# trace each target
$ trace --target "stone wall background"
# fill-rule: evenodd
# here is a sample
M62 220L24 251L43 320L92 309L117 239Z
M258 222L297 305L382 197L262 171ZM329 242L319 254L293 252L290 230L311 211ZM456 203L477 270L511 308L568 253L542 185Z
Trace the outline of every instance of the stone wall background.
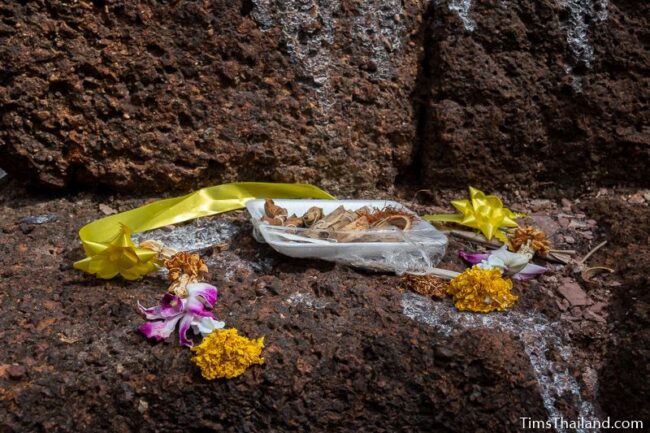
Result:
M52 187L103 188L134 192L182 190L233 180L264 180L315 183L334 192L353 195L359 190L388 189L398 181L428 188L474 184L487 188L514 188L515 182L537 190L557 185L561 189L613 183L648 184L646 173L650 157L649 5L637 2L596 0L490 1L305 0L135 1L68 1L1 2L0 7L0 166L14 176Z

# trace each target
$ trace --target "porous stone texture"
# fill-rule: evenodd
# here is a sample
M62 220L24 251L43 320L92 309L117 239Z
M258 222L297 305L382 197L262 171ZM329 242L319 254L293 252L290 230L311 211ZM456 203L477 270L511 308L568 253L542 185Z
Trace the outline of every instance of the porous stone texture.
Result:
M647 169L650 163L650 112L647 107L650 96L650 52L647 48L650 24L650 2L579 0L532 0L491 2L465 1L435 2L428 17L429 34L424 38L427 52L422 83L425 103L420 146L421 173L427 184L435 186L473 184L487 188L513 188L517 183L537 190L553 185L565 190L583 188L587 185L621 182L648 184Z
M310 181L337 193L390 188L396 180L426 187L465 184L513 189L518 182L538 191L552 185L564 190L609 183L649 184L644 172L650 162L649 55L647 48L650 8L647 2L568 0L477 2L469 0L432 1L274 0L144 2L140 1L97 0L92 1L4 2L0 7L0 56L3 60L0 84L0 167L19 177L58 187L106 186L114 190L142 191L190 188L234 180Z
M226 250L203 249L211 274L206 278L220 288L216 316L249 337L265 336L264 366L254 366L237 379L206 381L191 361L191 351L178 345L175 332L169 343L151 344L135 330L143 320L136 311L138 300L147 306L157 304L167 284L164 275L151 275L140 281L101 280L72 269L72 262L82 254L75 239L78 224L102 216L96 198L85 196L62 198L25 198L24 194L10 194L7 185L3 191L14 198L0 197L0 211L4 217L0 230L0 336L7 345L0 355L0 427L1 431L110 432L386 431L519 431L519 416L523 413L538 420L547 416L532 367L517 336L495 330L474 328L448 339L434 328L403 315L398 277L360 272L328 263L283 257L253 240L247 216L234 214L211 220L228 222ZM58 221L23 223L28 216L57 214ZM121 210L139 205L139 200L117 200L110 205ZM562 403L571 405L570 395Z
M586 201L582 207L593 216L601 221L610 243L600 254L605 264L617 270L622 276L623 284L612 289L613 301L610 308L613 338L607 348L607 358L599 373L601 384L601 405L608 414L615 414L620 419L634 419L643 420L646 424L650 422L650 382L639 377L646 377L650 370L650 209L649 202L641 203L601 198Z
M96 0L74 1L3 2L0 6L0 55L3 65L0 75L0 166L15 176L58 187L103 185L117 190L142 191L189 188L234 180L265 180L316 183L333 191L353 191L357 188L390 188L399 169L408 166L416 124L410 95L414 88L422 45L418 28L425 4L418 1L287 0L195 1L150 2L146 1Z
M648 419L648 381L637 380L648 364L648 203L631 203L647 191L622 194L612 191L555 203L549 200L519 201L522 210L556 228L551 240L558 249L570 248L562 239L570 234L580 257L605 238L613 241L590 258L588 265L609 265L619 272L585 281L574 268L547 263L548 272L535 281L515 281L513 291L520 298L511 312L484 315L457 311L449 299L429 299L401 291L399 277L349 268L315 260L297 260L280 255L252 238L252 225L244 212L234 212L143 234L184 249L199 248L211 271L206 278L220 289L215 315L248 337L265 336L264 363L231 380L206 381L191 361L191 351L178 345L175 332L167 343L150 343L135 330L143 322L136 305L155 306L168 283L164 273L152 274L138 281L100 280L73 269L72 263L83 256L77 237L79 226L106 215L106 208L120 212L137 207L151 198L132 199L85 193L38 195L11 179L0 187L0 338L4 345L0 355L0 432L152 432L289 431L522 432L522 416L541 421L557 415L568 419ZM475 251L479 246L451 236L442 268L462 271L458 250ZM577 283L590 299L589 305L571 306L558 294L560 285ZM426 201L409 205L420 214L444 210ZM466 192L462 191L441 192L441 203ZM398 190L397 199L413 198L414 190ZM568 218L573 223L561 228L558 218ZM579 224L597 218L597 224Z

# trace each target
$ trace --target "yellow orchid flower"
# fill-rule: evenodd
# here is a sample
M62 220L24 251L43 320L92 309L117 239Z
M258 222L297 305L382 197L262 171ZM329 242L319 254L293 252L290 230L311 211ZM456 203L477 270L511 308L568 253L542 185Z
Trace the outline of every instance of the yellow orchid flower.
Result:
M116 237L109 242L84 242L84 249L87 257L74 263L74 268L93 274L100 278L110 279L119 274L127 280L134 280L153 271L158 268L157 261L158 253L149 249L136 247L131 238L131 230L126 225L120 224L120 231Z
M519 227L515 219L524 215L516 213L505 207L500 199L493 195L485 195L482 191L470 186L469 188L470 196L470 200L454 200L450 202L461 214L444 214L426 215L422 218L428 221L451 222L480 230L488 241L494 237L508 245L508 237L499 229L503 227Z

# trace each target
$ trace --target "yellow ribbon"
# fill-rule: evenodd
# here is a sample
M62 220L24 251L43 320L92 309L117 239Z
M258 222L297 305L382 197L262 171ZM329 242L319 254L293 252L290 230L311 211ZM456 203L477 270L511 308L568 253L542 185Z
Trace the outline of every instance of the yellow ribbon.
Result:
M483 235L489 240L495 237L503 242L507 244L508 242L507 236L499 229L503 227L519 227L515 219L524 215L513 212L509 209L504 207L502 201L497 197L493 195L486 195L481 191L470 186L470 200L454 200L450 202L461 214L442 214L426 215L421 218L429 221L446 222L452 222L472 228L480 230Z
M250 182L241 182L208 187L180 197L160 200L135 209L96 220L82 227L79 234L87 258L74 263L74 268L93 274L101 278L110 279L119 274L128 280L134 280L156 269L156 253L149 249L135 247L130 235L197 218L221 213L243 208L248 200L256 198L301 198L334 199L332 195L312 185Z

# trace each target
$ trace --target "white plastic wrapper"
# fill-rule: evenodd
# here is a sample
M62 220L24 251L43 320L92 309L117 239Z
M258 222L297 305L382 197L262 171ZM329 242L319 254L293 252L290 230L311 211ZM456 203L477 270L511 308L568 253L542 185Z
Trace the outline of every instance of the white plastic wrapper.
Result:
M278 252L291 257L320 259L372 270L393 272L399 275L406 273L417 274L429 274L442 258L446 249L447 237L427 222L415 217L410 229L404 231L397 228L330 232L315 237L313 229L280 226L273 226L260 220L264 214L264 200L252 200L247 202L247 209L254 227L254 236L257 241L267 243ZM294 214L301 216L312 207L318 207L323 209L324 214L329 214L341 205L348 211L355 211L364 207L379 209L390 207L402 209L410 213L415 214L397 202L384 200L308 200L276 199L274 204L287 209L289 215ZM336 239L346 239L345 243Z

